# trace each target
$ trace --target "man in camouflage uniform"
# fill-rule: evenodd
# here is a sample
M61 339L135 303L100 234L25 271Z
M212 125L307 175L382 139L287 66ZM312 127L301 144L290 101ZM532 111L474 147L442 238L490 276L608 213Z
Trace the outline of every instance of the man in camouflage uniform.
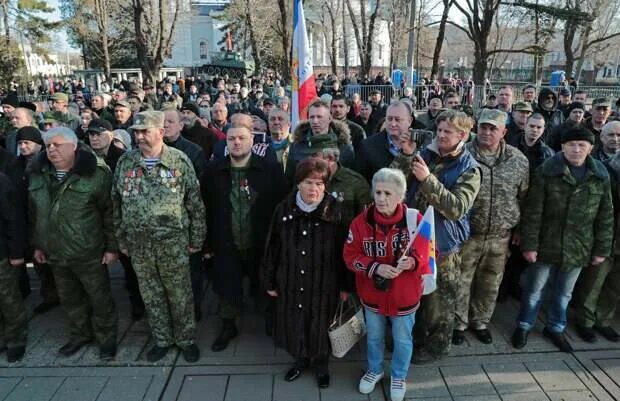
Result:
M456 298L460 273L460 250L463 244L469 237L469 213L480 187L481 173L477 162L464 145L473 126L473 120L464 113L448 109L437 116L437 137L421 153L415 153L414 143L408 131L401 135L401 149L390 166L404 171L410 178L408 185L407 204L423 212L430 205L434 206L437 248L439 252L437 263L437 290L422 298L414 335L417 347L412 360L418 365L440 359L449 352L453 329Z
M41 153L32 161L29 185L29 223L31 227L31 244L36 262L41 264L48 263L52 269L61 304L68 314L70 341L58 350L62 356L70 356L92 341L94 335L100 345L100 358L111 359L116 353L118 317L111 292L109 279L105 265L116 262L118 249L114 234L110 193L112 175L105 162L89 150L81 149L78 145L78 139L73 131L65 127L59 127L46 132L43 136L47 151Z
M586 342L596 342L596 331L610 341L616 342L620 341L620 335L610 326L615 314L620 294L620 228L618 215L620 204L620 153L616 153L612 158L604 162L609 170L615 211L615 236L612 257L608 258L598 266L588 266L584 268L575 287L575 326L577 334ZM620 136L620 121L610 121L604 125L600 135L604 145L609 136Z
M195 326L192 290L190 280L189 255L201 250L206 233L204 205L201 198L198 181L191 162L185 154L164 144L164 112L147 111L136 114L132 128L139 148L122 155L117 164L112 191L112 198L114 205L114 222L121 252L131 257L145 304L149 323L156 343L147 354L147 361L154 362L164 357L171 346L175 344L182 349L184 357L189 363L199 359L199 350L195 343Z
M81 124L80 118L70 113L68 107L69 97L66 93L58 92L49 97L52 103L51 107L52 111L61 113L62 118L64 125L73 130L74 132L77 131Z
M482 173L480 190L475 200L470 218L471 237L464 245L461 251L461 275L456 303L455 324L452 340L452 344L459 345L464 341L464 330L471 327L477 338L483 343L488 344L492 342L492 337L487 327L495 307L499 287L503 276L505 263L509 253L509 244L512 237L512 230L519 224L521 204L527 193L529 179L528 160L520 151L505 142L507 114L499 110L484 109L479 117L477 137L465 146L479 163Z

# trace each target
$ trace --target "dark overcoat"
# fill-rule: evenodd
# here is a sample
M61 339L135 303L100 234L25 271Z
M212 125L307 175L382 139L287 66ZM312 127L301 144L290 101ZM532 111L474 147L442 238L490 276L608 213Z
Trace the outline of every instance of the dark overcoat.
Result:
M230 157L226 157L212 162L207 166L201 180L202 197L205 203L207 222L207 238L204 251L214 252L213 265L213 288L216 293L235 305L240 303L243 295L242 288L242 279L244 274L237 258L238 254L233 238L232 215L232 206L230 200L232 185ZM267 163L259 157L252 154L246 176L252 200L250 214L250 221L253 239L253 248L256 272L259 268L271 217L277 205L284 197L288 190L284 177L281 166L275 163Z
M339 301L339 291L345 287L347 271L342 258L342 252L347 228L343 225L341 205L331 196L326 194L316 210L310 213L304 212L296 206L295 191L278 205L273 217L268 237L261 273L262 282L264 290L276 290L279 294L276 300L276 308L273 337L276 345L284 348L295 358L305 357L310 358L327 356L329 352L328 327L332 320Z

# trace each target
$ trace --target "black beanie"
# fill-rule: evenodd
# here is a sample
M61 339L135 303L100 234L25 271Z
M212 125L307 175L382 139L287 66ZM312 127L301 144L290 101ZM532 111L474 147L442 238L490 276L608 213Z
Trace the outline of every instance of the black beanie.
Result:
M576 109L580 109L584 111L585 113L586 109L585 106L583 103L579 102L572 102L567 108L568 113L569 113Z
M562 133L561 138L561 143L563 144L569 141L579 140L582 141L587 141L594 145L595 141L595 136L591 131L586 128L579 126L567 130Z
M10 92L1 102L1 104L6 104L16 108L20 106L20 102L19 101L16 93L14 92Z
M27 140L43 145L42 137L40 132L37 128L30 126L20 128L17 132L16 141Z

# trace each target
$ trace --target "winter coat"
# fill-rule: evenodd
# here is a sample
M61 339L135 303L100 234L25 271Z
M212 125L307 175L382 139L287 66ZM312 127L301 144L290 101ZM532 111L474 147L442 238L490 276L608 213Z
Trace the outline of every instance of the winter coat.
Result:
M477 161L481 171L481 185L472 208L470 218L471 235L479 235L504 237L519 223L521 214L521 204L526 197L529 181L529 171L527 158L513 146L508 145L502 140L500 144L499 155L493 165L487 165L480 152L476 138L465 146Z
M544 143L542 139L540 139L532 146L528 146L526 142L524 137L522 137L518 147L519 151L525 155L528 160L530 177L536 169L538 167L546 160L553 156L556 152Z
M379 169L390 166L395 157L390 151L390 146L387 136L387 132L383 131L367 138L361 143L359 152L356 156L356 170L369 182L371 182L373 176Z
M293 133L293 142L290 146L286 169L287 177L292 181L297 164L308 156L306 150L309 146L309 141L311 137L311 129L309 121L303 121L298 124ZM332 120L329 133L333 133L336 137L340 152L340 162L346 167L352 168L355 160L355 155L351 140L350 132L347 124L343 122Z
M0 262L8 258L15 259L23 258L25 256L26 244L26 221L22 202L16 186L6 174L0 173Z
M204 247L206 251L214 253L214 291L227 299L237 302L243 295L241 285L243 274L242 270L235 261L236 246L233 237L232 216L232 208L230 197L232 188L231 167L230 158L228 157L209 163L201 179L201 188L205 204L207 220L207 239ZM250 216L253 240L253 254L258 268L262 259L265 241L274 209L287 193L288 187L284 179L281 167L276 163L267 163L257 155L252 155L246 177L252 201Z
M265 254L261 271L262 285L265 290L275 290L279 293L276 299L274 331L273 336L276 345L284 347L294 358L325 356L329 353L328 328L334 316L339 300L339 290L344 289L347 271L342 258L342 248L344 243L346 228L343 224L341 207L334 198L326 194L316 210L310 213L304 212L297 207L295 199L296 191L282 201L277 207L272 219L265 249Z
M201 147L185 138L183 136L179 136L176 141L172 142L166 142L167 145L183 152L191 161L195 171L197 177L201 176L206 166L207 160Z
M562 124L565 120L563 113L557 109L558 101L557 95L551 89L547 88L542 88L539 94L537 106L534 111L544 116L545 122L545 138L554 127ZM544 101L548 95L552 95L554 98L554 105L551 110L547 110L542 107Z
M117 252L118 248L114 233L111 193L112 177L110 170L103 160L99 159L91 152L78 148L73 168L67 174L63 180L59 182L56 177L56 170L48 160L46 151L41 153L32 162L29 180L29 222L31 230L31 248L43 250L51 264L87 263L100 260L104 252Z
M197 120L192 127L185 127L181 133L183 137L192 142L200 146L204 153L206 160L210 159L213 152L214 147L218 140L214 132L206 127L205 127Z
M577 182L571 173L561 151L540 166L534 174L526 202L521 227L521 251L538 251L538 262L559 266L563 271L588 266L591 256L610 256L613 236L613 209L609 173L603 164L589 156L586 160L587 172L582 182Z
M391 280L388 291L383 291L376 289L374 281L377 268L380 264L396 265L396 261L402 256L404 249L409 242L406 215L407 206L403 204L397 206L404 209L403 217L399 222L385 230L375 221L374 211L376 207L372 206L353 219L343 253L343 257L348 269L356 273L356 290L364 306L377 313L388 316L400 316L412 313L417 310L422 293L421 263L428 263L428 261L423 262L414 251L412 255L416 260L416 269L402 272L397 278ZM395 245L400 238L400 249L396 255ZM422 217L419 213L417 223L421 221Z
M362 141L366 138L366 134L363 127L354 122L347 119L342 122L346 123L349 129L352 143L354 150L355 154L359 153L359 148Z

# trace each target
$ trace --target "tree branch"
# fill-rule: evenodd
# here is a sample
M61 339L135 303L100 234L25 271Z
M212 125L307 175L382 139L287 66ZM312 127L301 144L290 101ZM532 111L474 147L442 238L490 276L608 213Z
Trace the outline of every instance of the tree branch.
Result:
M446 23L455 27L464 32L467 36L473 43L474 39L471 34L471 33L461 26L452 21L448 20Z

